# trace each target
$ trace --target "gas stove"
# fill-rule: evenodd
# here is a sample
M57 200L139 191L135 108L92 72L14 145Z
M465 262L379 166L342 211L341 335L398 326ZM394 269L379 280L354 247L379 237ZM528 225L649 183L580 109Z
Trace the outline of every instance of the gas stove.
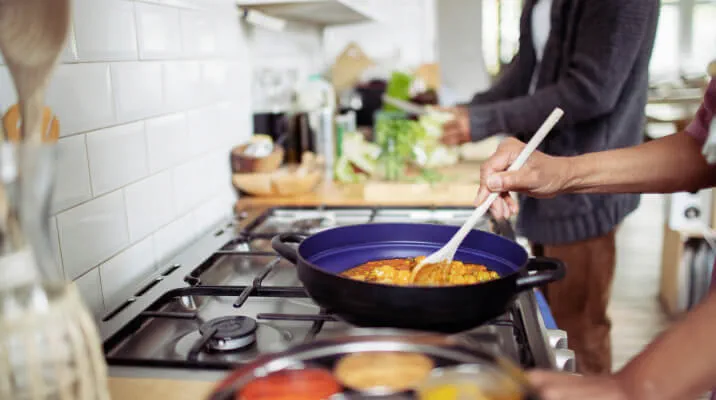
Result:
M230 370L254 361L258 356L287 350L298 345L336 336L357 335L363 330L340 320L318 307L304 291L293 265L280 257L271 249L270 240L275 234L290 232L313 233L336 226L380 222L412 222L460 225L473 211L467 208L413 208L281 207L240 214L238 219L224 221L179 254L156 276L151 277L135 294L102 318L100 325L106 358L113 376L152 377L175 379L220 379ZM566 333L545 324L540 294L528 291L520 295L508 312L496 320L458 335L485 350L500 353L523 366L574 371L574 355L567 347ZM511 227L482 220L476 229L499 231L510 236Z

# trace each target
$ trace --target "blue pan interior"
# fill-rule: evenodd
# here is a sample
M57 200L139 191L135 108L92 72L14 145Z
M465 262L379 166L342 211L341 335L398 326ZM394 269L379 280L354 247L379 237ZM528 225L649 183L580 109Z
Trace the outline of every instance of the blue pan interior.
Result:
M339 227L318 233L304 240L299 247L299 253L305 260L325 271L337 274L369 261L384 259L413 257L430 254L444 245L457 231L459 227L427 224L394 224L382 223ZM470 263L482 264L495 271L502 277L515 272L527 261L528 254L520 245L505 238L483 231L473 230L467 236L458 250L454 260Z

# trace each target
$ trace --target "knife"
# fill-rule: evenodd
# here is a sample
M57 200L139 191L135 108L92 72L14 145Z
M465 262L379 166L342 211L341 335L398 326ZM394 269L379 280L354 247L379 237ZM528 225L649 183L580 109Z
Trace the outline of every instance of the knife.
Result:
M384 102L400 109L408 113L416 115L424 115L429 113L426 107L422 106L406 101L392 97L386 94L383 94L382 98Z

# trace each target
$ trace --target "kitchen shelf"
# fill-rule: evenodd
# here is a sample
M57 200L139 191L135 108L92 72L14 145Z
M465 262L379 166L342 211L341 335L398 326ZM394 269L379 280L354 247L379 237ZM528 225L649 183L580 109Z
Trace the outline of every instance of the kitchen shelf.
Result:
M250 10L255 10L272 17L288 21L295 21L324 27L328 26L352 24L376 20L366 7L360 5L360 0L253 0L238 0L237 5L242 8Z

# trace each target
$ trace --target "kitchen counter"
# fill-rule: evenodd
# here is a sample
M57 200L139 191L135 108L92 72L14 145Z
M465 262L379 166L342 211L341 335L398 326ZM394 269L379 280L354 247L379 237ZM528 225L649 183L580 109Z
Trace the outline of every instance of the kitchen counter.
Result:
M315 206L319 205L332 206L395 205L418 206L472 206L479 185L475 184L467 186L463 184L454 185L451 189L446 183L437 188L432 188L427 184L404 184L406 185L377 183L368 186L361 184L343 184L332 182L323 182L314 191L301 195L280 197L276 196L270 196L262 197L243 195L237 203L238 209L253 208L259 206Z
M319 205L332 206L362 206L366 205L383 206L397 205L410 206L472 206L479 184L479 163L462 163L440 170L447 176L451 176L453 180L448 182L440 182L433 185L428 184L381 182L371 182L359 184L344 184L332 181L323 182L313 191L302 195L281 197L275 196L262 197L243 195L237 204L237 209L253 208L263 206L315 206Z
M179 400L202 400L206 399L215 386L214 382L194 380L190 381L182 381L158 379L124 378L112 377L109 380L110 395L112 400L154 400L158 399Z

